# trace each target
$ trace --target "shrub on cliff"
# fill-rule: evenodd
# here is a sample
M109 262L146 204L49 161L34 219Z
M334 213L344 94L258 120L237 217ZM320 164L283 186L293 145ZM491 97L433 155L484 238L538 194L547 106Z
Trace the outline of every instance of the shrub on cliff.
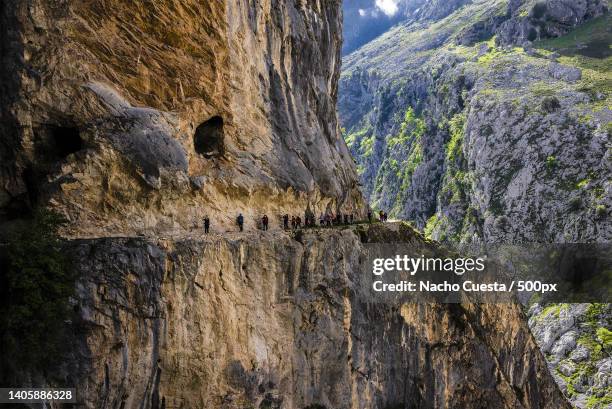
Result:
M1 382L11 381L16 373L44 373L55 369L65 347L67 322L70 316L69 299L74 290L74 273L69 259L63 249L63 241L58 234L58 229L65 222L61 216L46 210L38 210L31 219L24 221L4 231L0 249L0 348L3 352L0 361Z

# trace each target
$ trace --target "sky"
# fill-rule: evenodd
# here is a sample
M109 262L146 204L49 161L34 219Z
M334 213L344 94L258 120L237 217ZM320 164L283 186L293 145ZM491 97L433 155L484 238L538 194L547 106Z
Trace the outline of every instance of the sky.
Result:
M344 38L343 55L348 54L386 31L391 27L405 19L423 0L344 0L343 4L344 20L344 25L343 32Z

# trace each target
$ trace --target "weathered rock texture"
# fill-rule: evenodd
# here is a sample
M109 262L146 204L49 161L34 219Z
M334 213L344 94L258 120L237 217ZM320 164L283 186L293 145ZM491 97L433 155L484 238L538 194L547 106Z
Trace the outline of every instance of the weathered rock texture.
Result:
M19 1L2 4L2 145L0 149L0 208L4 219L19 215L26 205L49 203L72 221L71 234L81 236L132 232L188 230L207 213L221 230L227 227L242 210L248 225L265 213L272 215L329 210L360 211L362 204L351 157L338 132L335 108L339 67L341 13L338 0L316 2L292 1L161 1L142 3L104 1ZM201 140L197 140L198 126L211 119L214 127L202 130Z
M608 408L612 403L612 359L610 355L610 341L605 339L603 335L612 327L612 304L559 304L544 306L535 303L529 310L529 325L549 363L554 377L563 392L571 397L572 404L580 408Z
M72 250L83 274L77 285L74 353L66 368L67 382L78 386L87 407L110 408L160 407L221 408L471 408L569 408L550 375L518 305L431 304L427 305L382 304L365 295L368 274L363 272L363 242L406 242L416 251L439 251L405 224L304 232L293 238L283 233L252 233L228 237L157 240L120 238L74 241Z
M363 241L402 242L441 251L405 226L303 232L293 237L281 232L230 234L190 239L187 231L209 213L217 231L229 228L239 210L245 214L250 231L254 215L330 210L363 211L353 166L344 143L338 136L334 104L339 71L339 1L158 1L144 2L32 0L2 3L2 144L0 148L2 220L20 216L29 205L48 205L66 215L71 223L66 235L100 237L73 239L68 246L79 274L74 302L72 353L55 374L12 374L16 385L77 385L80 399L87 408L379 408L569 408L551 377L518 305L418 305L380 304L362 296Z
M533 41L541 38L558 37L566 33L573 27L607 12L609 2L598 0L580 0L576 1L558 0L537 1L533 0L524 1L516 0L509 0L509 14L511 18L503 22L498 32L498 44L515 44L527 41Z

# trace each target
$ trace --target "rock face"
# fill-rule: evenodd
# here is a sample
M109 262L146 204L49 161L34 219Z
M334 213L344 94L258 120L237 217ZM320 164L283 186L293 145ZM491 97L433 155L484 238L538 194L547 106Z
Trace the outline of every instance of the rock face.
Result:
M498 44L520 44L526 41L532 41L543 38L558 37L566 33L573 27L607 12L608 2L597 0L568 1L564 0L530 1L523 2L514 0L509 2L509 11L512 17L504 22L498 32Z
M609 407L612 397L610 390L612 386L612 360L609 355L610 342L605 340L604 334L612 327L612 306L608 304L564 304L550 305L544 308L536 303L529 310L529 324L535 337L539 340L542 352L547 356L554 377L564 393L572 397L572 402L578 407Z
M338 1L311 2L295 1L164 1L157 6L119 3L111 0L94 2L14 2L2 5L2 131L4 142L0 150L0 207L3 220L15 217L28 205L49 203L73 222L68 234L80 236L158 231L186 231L208 214L221 231L231 225L239 211L244 213L249 226L264 213L279 215L286 212L362 211L353 162L338 132L335 105L340 64L341 18Z
M66 363L67 382L78 386L87 407L312 408L525 408L569 408L546 369L546 363L530 333L519 305L433 304L426 305L377 303L364 296L363 242L403 242L418 250L433 247L405 224L304 232L293 238L284 233L249 233L213 238L192 237L179 240L129 239L114 238L74 241L71 248L83 277L78 281L74 323L75 339L72 358Z
M437 304L423 305L381 304L363 296L364 242L404 242L416 248L443 251L405 225L304 231L291 236L275 227L275 214L330 211L363 213L364 207L350 155L338 132L335 109L339 64L340 5L338 1L194 1L118 2L110 1L4 1L0 17L2 34L0 183L1 222L22 216L24 208L47 205L69 218L67 251L79 273L73 305L71 353L56 373L2 374L16 385L76 385L85 408L280 408L284 409L359 408L569 408L549 373L519 305ZM189 231L208 213L216 235L198 237ZM272 232L254 232L252 220L263 213L271 214ZM246 215L248 233L226 233L238 211Z

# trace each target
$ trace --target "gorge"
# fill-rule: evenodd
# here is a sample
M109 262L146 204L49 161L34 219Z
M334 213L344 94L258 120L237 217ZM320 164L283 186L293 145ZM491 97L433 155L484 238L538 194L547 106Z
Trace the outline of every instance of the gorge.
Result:
M429 237L451 245L485 245L501 243L609 243L612 231L610 220L611 197L610 158L612 60L609 2L596 0L580 1L549 0L543 1L395 1L403 8L401 22L344 57L340 82L339 115L346 142L356 159L364 193L374 208L388 211L392 217L409 220ZM612 328L611 304L579 304L540 305L536 302L529 304L530 325L561 388L578 408L602 408L612 404L610 348L596 335Z
M361 69L341 74L341 0L156 0L151 2L18 0L0 5L2 64L0 70L0 187L2 331L1 386L76 387L79 405L88 408L276 408L280 409L511 408L572 408L551 374L520 304L476 304L466 297L457 304L377 303L363 295L364 248L370 243L402 243L425 254L442 257L449 251L405 223L356 223L346 226L283 231L280 215L350 214L366 219L367 199L375 189L365 174L379 172L356 148L357 139L343 141L336 112L340 82L373 91L381 75ZM423 227L434 212L442 219L448 210L434 206L436 192L429 192L427 199L402 202L397 213ZM405 118L404 135L429 125L417 108ZM458 113L464 87L449 81L447 102ZM597 238L606 236L588 211L576 218ZM45 211L61 217L58 242L35 223L56 223ZM371 145L381 163L390 160L384 156L385 135L377 133ZM339 108L344 127L353 93L341 91ZM41 266L48 267L66 282L36 281ZM52 355L49 365L17 359L35 349L36 356ZM570 83L576 71L553 65L552 75ZM35 324L43 312L57 307L58 313L38 332ZM373 108L354 102L355 127ZM585 182L597 201L604 173ZM581 158L577 177L601 157ZM271 217L271 230L260 231L257 224L264 213ZM444 224L426 229L429 235L443 240ZM239 232L234 222L238 213L245 216L245 232ZM202 234L203 217L212 219L211 235ZM21 313L31 321L16 324L8 312ZM491 218L484 231L494 237L496 221ZM52 305L27 297L36 290ZM448 133L441 132L431 136L443 146ZM603 142L595 137L592 152L601 153ZM382 194L377 203L391 203L396 197ZM602 140L599 117L590 118ZM377 119L388 130L402 125ZM22 241L15 241L14 229L24 231ZM462 203L454 220L464 220ZM476 78L451 78L467 84ZM434 111L428 121L443 121ZM41 242L46 246L32 249L28 244ZM48 299L55 290L64 298ZM561 233L579 234L570 226ZM65 264L72 274L61 274ZM560 164L570 159L557 155Z

